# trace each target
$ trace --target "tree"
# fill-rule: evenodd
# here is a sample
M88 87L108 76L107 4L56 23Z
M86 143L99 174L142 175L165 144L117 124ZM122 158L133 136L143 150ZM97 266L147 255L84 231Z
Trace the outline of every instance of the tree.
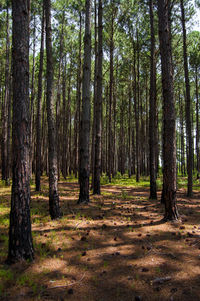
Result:
M101 163L101 140L102 124L101 126L102 118L102 60L103 56L102 45L102 33L103 29L102 22L102 2L103 1L99 0L98 11L98 46L97 67L97 91L96 108L96 112L95 116L96 120L95 125L96 123L95 140L95 146L94 167L94 188L93 193L96 194L100 194L100 185Z
M84 49L84 56L83 75L82 98L82 110L81 114L80 135L80 143L79 147L80 155L80 163L79 175L80 191L78 203L85 203L89 202L89 177L90 173L89 162L89 157L90 135L90 112L91 108L90 101L90 91L91 69L91 0L86 0L85 5L86 16L85 19L85 26Z
M155 44L154 23L153 2L154 1L150 0L149 3L150 16L151 36L151 62L150 77L151 75L150 82L150 98L149 119L149 139L150 161L150 199L157 199L156 175L156 159L155 144L155 140L156 132L155 134L156 110L156 69L155 48Z
M29 91L29 20L30 0L12 0L13 35L12 39L13 47L12 55L13 63L13 117L12 140L12 153L13 157L12 168L13 172L12 181L11 207L10 216L9 239L8 263L12 263L23 260L33 260L34 254L31 231L30 208L30 124Z
M195 83L195 87L196 107L196 159L197 157L196 167L198 176L199 176L200 170L200 163L199 152L200 154L199 147L199 85L198 81L199 77L200 61L200 32L196 31L195 31L190 34L188 41L189 39L189 45L190 45L189 49L190 65L192 68L194 73Z
M37 110L36 129L36 170L35 179L36 187L36 191L40 191L40 186L41 168L41 109L42 89L42 81L43 67L44 47L44 27L45 23L44 16L44 5L43 3L42 13L41 32L41 37L40 56L39 68L38 79L38 86L37 105Z
M44 0L45 13L46 27L46 44L47 66L46 64L47 72L47 93L46 97L47 107L48 134L48 152L49 174L49 209L51 218L54 219L60 218L61 214L59 201L58 186L57 158L56 145L56 136L55 119L53 105L53 58L52 53L51 30L51 0Z
M159 0L158 3L159 31L160 49L161 59L162 75L162 79L163 107L163 151L163 184L162 199L165 205L165 220L174 220L178 219L178 212L176 202L176 145L175 122L175 108L174 99L173 76L173 66L172 59L171 38L170 13L170 1L166 0Z
M183 0L180 0L181 12L181 17L183 36L183 48L184 68L185 77L186 97L186 105L185 109L186 119L186 124L187 144L188 148L187 155L187 167L188 181L187 192L187 196L190 197L192 196L192 191L193 181L192 177L193 165L193 150L192 135L191 114L191 107L190 88L188 67L188 66L187 45L186 47L187 41L186 35L185 18L185 12L184 7Z

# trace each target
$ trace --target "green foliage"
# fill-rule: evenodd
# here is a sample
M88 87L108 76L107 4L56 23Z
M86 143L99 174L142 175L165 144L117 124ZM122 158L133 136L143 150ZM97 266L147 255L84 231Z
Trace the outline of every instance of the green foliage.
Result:
M7 268L1 267L0 270L0 296L2 296L3 295L5 286L8 286L12 282L14 278L14 274L12 270Z

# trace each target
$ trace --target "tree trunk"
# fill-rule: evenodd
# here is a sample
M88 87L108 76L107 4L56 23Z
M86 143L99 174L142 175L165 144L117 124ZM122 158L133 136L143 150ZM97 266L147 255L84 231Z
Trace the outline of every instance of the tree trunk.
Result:
M109 182L111 182L112 164L113 160L112 143L113 139L112 126L112 112L113 94L113 76L114 78L113 71L113 64L114 46L114 13L112 10L111 23L111 27L110 46L110 72L109 95L109 113L108 132L108 172Z
M31 231L30 208L30 126L29 90L29 18L30 2L27 0L12 0L13 33L12 37L13 41L12 59L13 61L13 117L12 140L12 147L13 161L12 168L13 172L12 181L11 208L10 217L9 238L8 263L12 263L23 260L32 260L34 255Z
M80 122L80 117L81 111L80 113L81 101L81 80L82 82L81 76L82 71L81 73L82 63L81 56L82 32L82 16L81 11L79 16L80 20L79 39L79 53L78 60L77 79L77 97L76 95L77 104L74 124L75 122L74 131L74 172L76 179L78 174L79 157L79 153L78 148L79 150L79 146Z
M68 107L66 112L66 56L63 68L63 73L62 78L63 76L62 87L63 103L62 118L63 122L62 135L62 139L63 143L62 148L62 174L64 178L65 179L66 179L67 173L67 154L68 136L68 122L66 115L69 116L69 111L68 113L69 108ZM69 88L70 86L70 79L69 80ZM70 78L70 74L69 77ZM68 100L69 102L69 99Z
M10 169L11 155L10 150L11 152L11 144L10 146L11 141L10 136L11 138L11 86L12 86L11 82L10 63L10 45L9 26L9 2L7 1L7 26L6 45L6 63L5 82L5 94L6 92L5 98L5 102L7 105L7 110L6 108L7 114L7 130L6 128L7 134L6 133L7 138L7 142L6 149L7 153L6 156L7 160L6 165L6 173L5 175L6 185L10 185Z
M178 219L178 212L176 202L176 146L175 123L175 105L174 100L173 77L173 67L172 58L171 41L170 22L169 13L170 1L166 0L159 0L158 3L159 31L160 49L161 58L162 76L162 81L163 99L164 103L163 108L164 129L163 136L163 184L162 199L165 205L165 214L164 218L167 220L174 220Z
M96 120L97 100L97 68L98 54L98 50L97 31L97 5L96 0L94 2L94 54L95 58L94 67L94 85L93 89L94 93L93 102L93 114L92 133L92 137L91 156L91 173L92 175L91 190L93 189L94 192L94 179L95 159L95 149L96 129Z
M102 0L99 0L98 13L98 58L97 69L98 67L97 74L97 89L96 110L96 128L95 135L96 133L95 142L95 147L94 168L94 188L93 193L96 194L100 194L100 186L101 164L101 152L102 120L102 61L103 57L102 44L102 35L103 31L102 18Z
M39 72L38 77L38 88L37 105L37 109L36 128L36 172L35 177L36 191L40 191L41 185L40 186L41 168L41 110L42 90L42 80L43 68L44 48L44 22L45 24L44 15L44 6L43 4L42 15L41 33L41 37L40 56Z
M62 21L62 25L60 35L59 55L59 59L58 76L57 89L56 108L56 137L57 155L57 160L58 176L58 180L60 177L60 166L61 148L61 144L60 140L61 132L61 72L63 52L63 46L64 32L63 34L64 29L65 15L65 10L63 10Z
M32 64L33 64L32 68L31 85L31 101L30 99L31 105L31 109L30 107L31 113L31 125L30 150L30 175L32 178L32 173L33 171L34 173L34 168L32 172L32 169L34 164L34 130L33 132L34 126L34 109L35 91L35 62L36 44L36 14L34 11L33 20L34 18L33 31L33 59Z
M48 132L48 154L49 176L49 207L50 215L52 219L58 219L61 215L59 200L58 189L58 184L57 163L56 140L56 128L54 112L53 105L53 60L52 53L51 30L51 0L44 0L45 8L46 30L46 46L47 64L46 69L47 67L47 110Z
M156 175L156 158L155 145L156 147L155 138L155 121L156 115L155 117L156 109L156 71L155 50L155 44L154 23L153 4L152 0L149 1L150 15L151 39L151 59L150 80L150 96L149 117L149 140L150 162L150 199L157 199Z
M195 88L196 100L196 151L197 163L196 162L197 169L197 173L199 177L200 168L200 164L199 151L199 95L198 78L198 70L196 66L195 69L195 86L196 90Z
M83 74L82 101L81 123L80 132L80 143L79 147L80 151L80 168L79 175L80 191L78 203L85 203L89 202L89 177L90 173L89 162L89 157L90 135L90 113L91 109L90 104L90 92L91 70L91 0L86 0L85 8L86 10L85 26L84 49L84 59Z
M188 147L187 156L187 169L188 179L187 192L187 196L190 197L192 196L192 191L193 181L192 177L193 163L193 150L192 135L191 114L191 108L190 87L189 81L188 66L187 45L186 37L185 18L185 14L183 0L180 0L181 12L182 17L181 19L182 23L183 39L183 47L184 67L185 78L186 96L186 107L185 111L186 117L186 124L187 144L187 149Z

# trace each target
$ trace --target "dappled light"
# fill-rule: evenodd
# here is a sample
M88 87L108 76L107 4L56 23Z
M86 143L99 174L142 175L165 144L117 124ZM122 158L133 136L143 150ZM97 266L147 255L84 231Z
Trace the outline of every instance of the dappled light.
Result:
M39 298L43 300L126 300L134 300L138 295L144 300L170 300L173 296L174 300L198 300L199 292L200 228L199 224L200 210L199 191L194 191L194 198L187 198L183 187L178 194L178 205L183 221L164 223L163 218L163 209L159 201L148 200L149 191L145 187L123 186L116 184L102 186L102 196L90 196L91 202L86 205L77 206L78 192L78 183L61 180L59 186L63 215L62 219L52 221L48 214L48 201L44 196L48 190L48 183L45 177L42 181L43 192L37 193L32 189L31 213L33 237L35 252L35 260L31 262L18 263L11 267L4 264L7 255L9 198L9 189L4 191L1 195L2 200L0 217L1 221L0 248L1 259L0 274L1 300L35 300Z

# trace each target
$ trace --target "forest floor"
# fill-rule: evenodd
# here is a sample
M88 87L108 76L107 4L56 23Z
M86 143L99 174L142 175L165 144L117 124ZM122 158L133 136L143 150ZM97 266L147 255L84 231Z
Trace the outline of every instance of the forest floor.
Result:
M35 254L35 262L26 262L9 266L5 265L8 243L8 236L10 189L1 184L0 191L0 300L49 300L98 301L131 301L140 300L144 301L165 300L196 301L200 300L200 191L195 190L193 198L187 198L184 187L178 190L178 207L182 220L175 223L162 223L163 209L159 201L148 200L149 192L148 185L131 185L131 181L115 184L102 186L102 196L91 196L91 202L87 205L77 205L79 185L71 180L58 182L63 216L61 220L51 221L48 214L48 184L47 179L43 179L41 193L37 194L32 186L32 200L31 205L32 225Z

